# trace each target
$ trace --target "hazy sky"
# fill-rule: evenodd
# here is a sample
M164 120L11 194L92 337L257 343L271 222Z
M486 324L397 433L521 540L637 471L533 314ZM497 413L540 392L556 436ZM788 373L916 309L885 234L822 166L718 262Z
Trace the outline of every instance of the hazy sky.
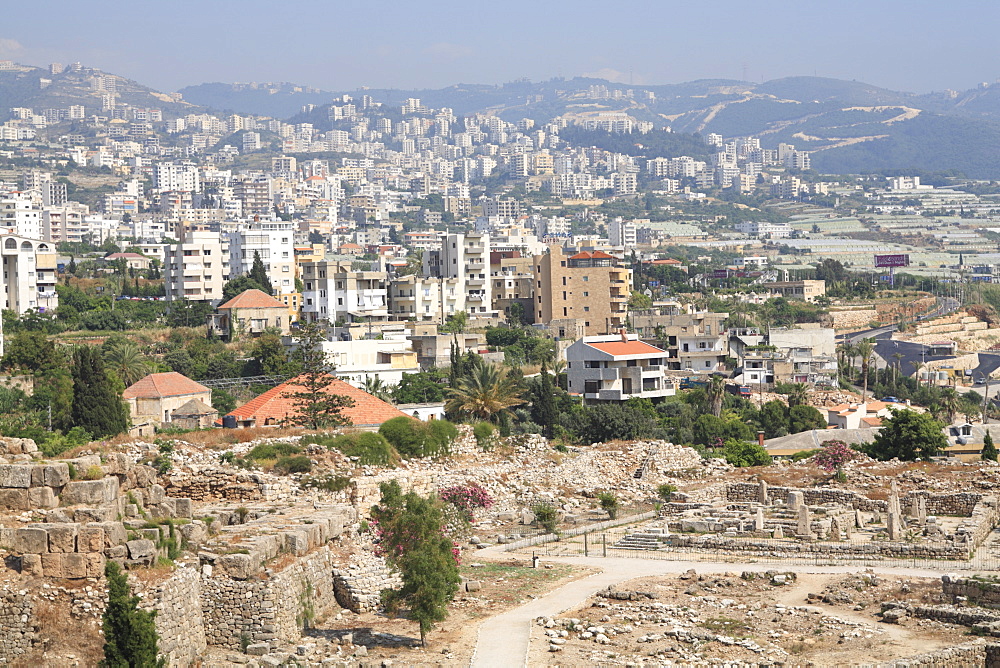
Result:
M441 87L456 83L500 83L523 77L536 81L587 74L628 82L658 84L709 78L763 80L804 74L856 80L912 92L968 88L1000 77L1000 4L994 0L837 0L764 0L757 2L718 0L533 0L466 1L344 0L188 0L116 2L111 0L5 2L0 25L0 58L38 65L79 61L169 92L202 81L288 81L334 90L350 90L360 86L410 88Z

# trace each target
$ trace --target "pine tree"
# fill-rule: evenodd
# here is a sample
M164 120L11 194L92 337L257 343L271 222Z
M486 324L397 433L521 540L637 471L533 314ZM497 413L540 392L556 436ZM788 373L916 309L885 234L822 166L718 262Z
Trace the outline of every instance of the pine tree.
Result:
M553 433L553 428L557 419L557 411L552 380L549 375L546 361L543 358L541 369L541 380L540 395L538 399L539 404L537 410L538 415L546 437L551 438Z
M418 622L421 636L421 644L425 645L426 635L436 624L447 617L447 606L457 592L460 580L453 542L442 532L445 523L440 500L422 497L413 492L403 495L397 481L380 485L382 496L380 504L372 508L371 514L377 524L381 548L388 564L399 571L403 582L402 587L396 590L383 590L382 595L388 613L394 614L404 607L408 609L410 618Z
M69 263L66 267L66 272L69 274L73 274L75 275L77 268L75 261L75 257L71 256L71 259Z
M994 444L992 436L987 428L984 438L981 456L982 461L992 461L996 462L998 459L998 450Z
M269 295L273 295L273 288L261 258L259 251L255 250L251 270L248 276L262 287L260 288Z
M349 419L341 413L343 408L353 406L354 402L351 398L331 393L328 389L335 379L332 373L335 367L327 361L327 353L323 350L322 343L326 340L322 322L313 322L302 326L295 338L297 346L292 362L297 365L300 374L293 382L302 389L289 395L297 412L286 419L287 424L307 427L313 429L319 429L350 424Z
M108 591L108 603L102 619L102 628L105 640L104 651L104 658L100 665L105 668L121 668L160 667L165 665L165 660L157 658L158 650L158 638L155 627L155 612L144 611L137 609L138 597L131 596L126 576L115 561L108 561L105 568Z
M73 377L73 394L72 415L74 425L82 427L96 438L101 438L118 434L127 430L129 425L129 416L125 405L116 391L112 380L106 372L100 353L94 348L89 346L81 346L74 352Z

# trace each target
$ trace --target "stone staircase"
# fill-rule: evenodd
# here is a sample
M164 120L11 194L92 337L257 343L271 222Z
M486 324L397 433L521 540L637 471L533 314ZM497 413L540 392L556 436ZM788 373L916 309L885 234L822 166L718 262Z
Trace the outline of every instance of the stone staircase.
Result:
M627 535L614 544L612 547L620 549L643 550L658 550L662 548L662 544L659 537L648 534L636 533Z
M634 479L641 479L644 475L649 466L658 452L658 446L654 445L649 451L641 464L634 473Z

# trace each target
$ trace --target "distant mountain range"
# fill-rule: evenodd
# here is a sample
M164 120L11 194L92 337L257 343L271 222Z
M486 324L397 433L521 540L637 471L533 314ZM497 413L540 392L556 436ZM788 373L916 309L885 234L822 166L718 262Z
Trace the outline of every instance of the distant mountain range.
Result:
M90 112L101 105L100 77L112 80L121 100L135 106L161 108L167 116L205 111L263 115L313 124L322 130L331 127L327 114L328 104L348 93L358 101L363 94L396 110L407 97L420 98L426 107L450 107L458 116L486 111L513 122L526 117L541 123L562 115L584 118L603 112L622 112L681 133L719 133L725 137L758 136L763 146L773 148L783 141L812 152L815 170L827 173L861 173L908 170L960 172L971 178L1000 178L1000 83L962 92L950 91L920 95L890 90L859 82L815 77L791 77L758 84L733 80L701 80L669 85L624 85L591 78L555 79L544 82L517 81L501 85L461 84L434 90L369 89L357 91L325 91L288 83L258 84L207 83L180 89L181 98L164 94L127 79L90 68L53 75L43 69L27 66L15 71L0 71L0 110L15 107L49 108L83 103ZM305 105L314 105L312 111L301 113Z

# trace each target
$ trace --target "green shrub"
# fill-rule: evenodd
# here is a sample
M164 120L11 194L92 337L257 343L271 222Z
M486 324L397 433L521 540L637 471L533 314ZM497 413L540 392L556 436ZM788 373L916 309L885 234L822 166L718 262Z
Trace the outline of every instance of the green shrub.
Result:
M670 501L674 492L678 491L676 486L669 484L662 484L657 487L657 493L658 497L665 501Z
M332 474L328 474L324 476L312 476L303 478L300 482L300 486L312 488L329 492L337 492L345 490L350 486L351 478L347 476L336 476Z
M798 462L808 458L820 452L820 449L813 449L797 452L791 456L791 461Z
M400 455L406 458L444 455L449 453L451 445L459 433L454 424L446 420L437 420L426 422L403 416L384 422L378 432L393 446Z
M473 434L479 447L485 449L488 447L490 440L496 430L493 425L487 422L477 422L473 428Z
M600 503L601 508L607 512L608 512L610 520L616 519L619 508L619 502L616 496L609 492L600 492L597 497Z
M393 447L381 434L368 432L344 433L318 443L330 449L340 450L347 457L357 457L359 465L376 466L395 467L400 461L399 455Z
M99 466L93 465L88 467L81 478L88 481L99 480L105 478L105 471Z
M558 513L555 507L546 503L542 503L536 505L531 508L537 522L549 533L555 533L557 529L557 523Z
M71 461L68 465L68 471L70 480L77 480L79 475L75 465Z
M277 469L286 473L306 473L312 471L312 463L309 457L301 454L296 456L283 456L279 458L276 464Z
M257 445L246 454L244 458L257 461L264 460L276 459L298 454L302 452L301 448L289 443L276 442Z

